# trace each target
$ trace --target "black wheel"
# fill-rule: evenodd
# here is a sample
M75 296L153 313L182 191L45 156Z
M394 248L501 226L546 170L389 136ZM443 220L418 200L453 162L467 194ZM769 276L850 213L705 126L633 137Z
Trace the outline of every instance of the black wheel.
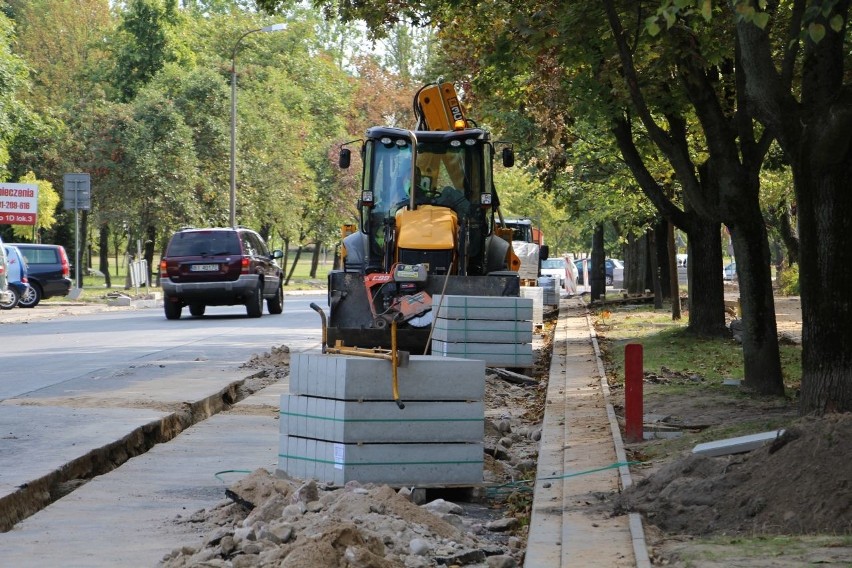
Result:
M4 302L0 302L0 309L5 310L9 310L15 307L18 303L20 299L20 295L18 291L14 288L10 286L7 291L10 293L10 299Z
M247 300L246 305L246 309L248 317L261 317L263 309L263 296L262 291L263 287L263 283L259 282L256 289Z
M32 308L39 304L42 297L42 293L38 285L28 285L26 290L19 300L18 306L22 308Z
M164 311L166 319L171 320L175 320L180 319L182 310L182 306L180 302L176 300L174 301L167 297L164 301Z
M206 307L206 304L197 303L193 303L189 305L189 310L191 315L196 317L200 317L204 315Z
M613 285L613 276L609 275L606 275L605 278L605 283L608 287L609 286Z
M283 295L283 285L279 284L274 297L267 299L267 306L269 314L281 314L283 311L284 298Z

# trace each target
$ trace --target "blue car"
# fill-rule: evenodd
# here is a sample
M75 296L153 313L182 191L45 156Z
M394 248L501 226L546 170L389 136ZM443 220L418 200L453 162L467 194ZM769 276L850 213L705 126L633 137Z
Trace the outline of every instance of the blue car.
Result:
M623 263L618 259L605 258L605 286L612 286L616 280L622 280L624 268ZM577 284L584 285L583 278L584 265L590 261L589 257L584 259L579 259L574 261L578 273Z

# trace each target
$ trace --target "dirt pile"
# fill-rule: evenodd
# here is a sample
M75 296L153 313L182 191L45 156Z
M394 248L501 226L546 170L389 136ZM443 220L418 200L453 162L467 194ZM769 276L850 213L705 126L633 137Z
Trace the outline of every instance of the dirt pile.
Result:
M747 454L713 458L690 454L667 465L622 493L618 501L618 509L643 513L646 520L669 534L713 535L794 534L852 534L852 470L848 467L852 456L852 413L801 419L770 444Z
M483 523L465 516L462 507L440 499L419 506L412 501L412 491L405 489L397 491L387 486L362 485L352 481L342 488L332 488L310 481L279 479L265 470L258 470L230 488L227 493L230 498L209 511L201 511L179 522L204 523L209 527L201 547L184 547L174 551L164 559L161 565L166 568L179 568L191 566L340 568L345 567L404 568L423 568L437 564L500 567L510 568L519 564L509 545L495 545L485 534L505 531L512 523L501 519ZM516 545L514 552L518 556L520 548Z

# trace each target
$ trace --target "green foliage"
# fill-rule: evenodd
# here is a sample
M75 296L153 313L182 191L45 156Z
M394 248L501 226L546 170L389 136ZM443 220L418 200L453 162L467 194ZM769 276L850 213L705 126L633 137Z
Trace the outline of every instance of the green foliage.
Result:
M9 141L17 134L19 126L16 120L25 110L19 98L21 90L26 86L27 73L24 61L12 52L11 45L14 38L13 23L4 15L0 13L0 179L8 179L7 163L10 157Z
M785 266L778 276L778 285L780 294L792 296L797 296L800 294L799 279L799 269L798 264L793 264L791 265Z
M119 100L126 102L132 100L141 87L152 79L168 62L176 62L185 65L191 63L192 53L181 40L179 30L183 20L177 9L176 0L129 0L127 8L118 27L118 34L113 43L115 65L112 75L112 82L118 92Z

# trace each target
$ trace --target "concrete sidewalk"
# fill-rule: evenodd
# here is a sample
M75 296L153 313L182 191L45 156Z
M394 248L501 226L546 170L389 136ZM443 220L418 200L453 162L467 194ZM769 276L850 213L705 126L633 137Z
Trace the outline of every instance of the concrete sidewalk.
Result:
M594 332L584 303L579 298L561 299L560 313L555 331L549 381L525 562L525 568L598 567L650 567L641 521L638 515L610 517L609 507L594 507L601 502L595 495L617 492L631 483L620 432L609 397L609 391Z
M186 430L166 444L158 444L144 454L129 460L114 471L94 478L38 513L20 522L9 532L0 534L0 565L20 568L53 566L91 568L156 566L169 551L187 545L201 546L203 533L187 520L198 510L211 507L222 500L225 488L246 473L262 467L272 471L276 469L279 434L278 412L280 395L288 389L288 382L283 380L265 388L232 407Z

